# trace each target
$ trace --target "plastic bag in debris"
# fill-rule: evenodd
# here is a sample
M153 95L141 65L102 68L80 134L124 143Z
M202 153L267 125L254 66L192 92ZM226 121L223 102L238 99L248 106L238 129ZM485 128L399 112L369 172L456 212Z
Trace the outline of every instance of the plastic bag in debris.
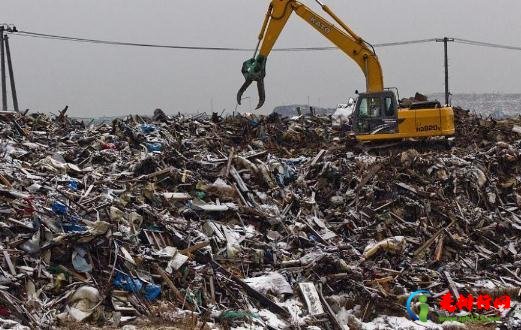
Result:
M143 290L144 296L147 301L152 301L156 299L160 296L161 292L161 288L159 285L153 284L146 284Z
M307 157L298 157L300 158L288 159L281 159L271 158L268 163L274 174L277 182L280 186L285 186L289 184L297 179L297 172L295 166L307 161Z
M254 118L250 120L249 121L249 125L252 127L256 127L261 123L259 123L258 119Z
M66 307L66 311L58 315L58 318L64 321L71 320L75 321L80 322L92 315L95 310L94 307L98 304L101 299L100 293L96 288L89 286L82 286L75 291L73 295L69 299L70 305Z
M148 152L160 152L162 149L162 144L160 143L148 143L146 144Z
M272 272L265 275L256 277L248 278L244 280L248 285L257 291L266 294L269 292L278 295L289 294L290 296L293 292L291 285L287 281L284 276L276 272Z
M79 219L80 218L72 216L74 217L69 218L66 223L62 223L61 225L65 233L74 232L80 233L88 231L87 230L87 228L79 223Z
M116 272L113 283L117 288L123 289L128 292L137 293L141 290L146 300L151 301L155 300L160 296L161 292L161 287L158 285L150 283L143 284L143 283L139 278L135 278L124 274L120 272Z
M55 214L62 215L66 214L68 210L68 207L60 202L56 201L54 203L53 201L52 207L51 205L52 210Z
M115 287L126 290L128 292L136 293L140 291L141 290L143 286L142 282L138 278L134 278L124 274L120 272L116 272L115 276L114 277L113 283Z
M267 164L270 170L275 177L276 181L279 186L283 186L284 184L284 172L285 172L283 163L278 159L274 157L269 157L271 158L268 158ZM288 175L289 177L289 173L287 173Z
M40 252L41 248L40 246L41 232L40 230L37 230L30 239L27 240L21 244L20 244L19 248L24 251L32 255Z
M346 124L349 123L349 120L354 110L354 100L349 100L351 101L347 104L339 104L335 112L333 113L332 118L333 121L332 124L333 127L341 127Z
M402 251L405 247L406 241L404 236L394 236L396 237L391 237L378 242L373 242L367 245L363 253L363 257L366 259L371 257L376 254L381 250L389 252L398 253Z
M71 190L75 191L78 190L78 182L75 180L70 180L68 186Z
M86 259L88 255L86 250L80 247L76 247L72 253L72 263L75 270L79 272L83 272L83 273L92 271L93 266Z
M294 168L287 165L288 164L283 164L281 169L279 166L279 171L276 175L276 179L278 184L282 186L288 185L290 183L296 179L296 172Z
M142 132L146 134L148 134L154 132L156 129L155 125L147 124L142 124L140 127Z

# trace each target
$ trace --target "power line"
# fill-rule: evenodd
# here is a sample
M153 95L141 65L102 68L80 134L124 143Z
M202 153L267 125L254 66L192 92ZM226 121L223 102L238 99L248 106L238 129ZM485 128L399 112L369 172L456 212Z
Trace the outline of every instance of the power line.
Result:
M429 38L431 39L426 39L414 40L398 42L393 42L377 44L374 44L373 47L382 47L397 46L413 44L428 43L437 41L436 40L436 38Z
M484 47L494 48L512 50L516 50L521 51L521 47L516 46L504 45L492 43L478 41L470 40L466 39L454 38L454 42L470 45Z
M188 50L217 51L253 52L255 49L247 48L219 47L195 46L171 45L157 44L143 43L127 42L93 39L70 36L48 34L26 31L19 31L10 33L24 37L41 38L57 40L77 42L99 44L107 45L143 47ZM308 51L323 51L338 50L338 48L329 46L330 47L303 47L281 48L272 49L274 51L285 52ZM432 38L432 39L408 40L408 41L374 44L373 47L386 47L413 44L426 43L435 41L436 39Z
M27 31L15 31L8 31L8 33L24 37L41 38L75 42L99 44L105 45L126 46L174 49L185 50L218 51L250 52L255 50L251 48L221 47L197 46L174 45L158 44L147 43L127 42L86 38L71 36L49 34ZM454 42L467 45L485 47L521 51L521 47L517 46L498 44L459 38L454 38ZM423 39L373 44L372 47L377 48L399 46L435 42L437 38ZM338 48L333 46L327 46L323 47L302 47L276 48L272 51L285 52L312 51L325 51L338 50Z
M25 31L19 31L12 34L20 36L37 38L41 38L58 40L78 42L87 43L102 44L106 45L129 46L143 47L162 48L193 50L225 51L251 51L248 49L239 48L217 47L186 46L174 45L167 45L129 42L113 41L94 39L89 39L76 37L66 36L47 34Z

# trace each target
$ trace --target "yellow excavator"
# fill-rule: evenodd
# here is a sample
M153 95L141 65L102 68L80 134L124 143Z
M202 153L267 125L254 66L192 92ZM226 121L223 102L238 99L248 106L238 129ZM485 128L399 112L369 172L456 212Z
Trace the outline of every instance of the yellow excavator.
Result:
M424 138L438 136L450 137L455 134L454 115L453 108L447 105L443 106L437 101L414 102L406 107L400 104L393 89L384 88L382 68L372 45L364 40L354 32L327 6L319 0L315 0L321 7L339 26L333 24L314 12L303 3L293 0L272 0L267 11L258 39L257 46L253 57L244 62L241 71L246 80L238 92L237 101L240 105L243 94L253 81L257 82L259 97L259 103L257 109L263 106L265 100L264 79L266 72L266 64L267 58L290 17L294 12L334 44L359 65L366 78L366 92L358 94L354 112L352 116L352 126L357 140L362 141L396 140L410 138Z

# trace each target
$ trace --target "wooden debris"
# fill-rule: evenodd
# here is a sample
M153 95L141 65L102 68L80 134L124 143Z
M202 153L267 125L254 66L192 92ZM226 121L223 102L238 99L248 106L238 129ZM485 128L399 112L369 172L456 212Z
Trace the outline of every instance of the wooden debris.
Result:
M324 310L321 303L319 295L313 283L303 282L298 284L307 306L308 313L313 316L319 316L324 314Z

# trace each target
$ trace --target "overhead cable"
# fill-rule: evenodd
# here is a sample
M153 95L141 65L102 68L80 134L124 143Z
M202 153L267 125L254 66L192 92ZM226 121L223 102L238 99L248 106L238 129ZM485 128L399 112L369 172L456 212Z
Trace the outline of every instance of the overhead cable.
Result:
M521 47L515 46L505 45L486 42L477 41L465 39L458 38L454 38L454 42L469 45L484 47L494 48L512 50L516 50L521 51Z
M254 50L250 48L216 47L200 46L171 45L143 43L127 42L103 40L60 35L48 34L26 31L11 32L16 35L25 37L42 38L76 42L100 44L106 45L127 46L176 49L187 50L218 51L226 51L249 52ZM303 51L321 51L338 50L338 47L293 47L291 48L277 48L272 51L286 52ZM411 40L399 42L393 42L377 44L372 45L375 47L386 47L412 44L425 43L435 41L435 39L422 39L418 40Z
M214 51L250 52L255 50L251 48L221 47L197 46L175 45L128 42L94 39L85 38L70 36L49 34L27 31L13 31L9 33L25 37L42 38L67 41L107 45L143 47L188 50ZM521 50L521 47L517 46L505 45L466 39L458 38L454 38L454 42L475 46L512 50ZM428 39L409 40L405 41L381 43L371 45L377 48L436 42L436 38L430 38ZM338 50L338 47L328 46L321 47L304 47L276 48L272 51L286 52L309 51L323 51Z

